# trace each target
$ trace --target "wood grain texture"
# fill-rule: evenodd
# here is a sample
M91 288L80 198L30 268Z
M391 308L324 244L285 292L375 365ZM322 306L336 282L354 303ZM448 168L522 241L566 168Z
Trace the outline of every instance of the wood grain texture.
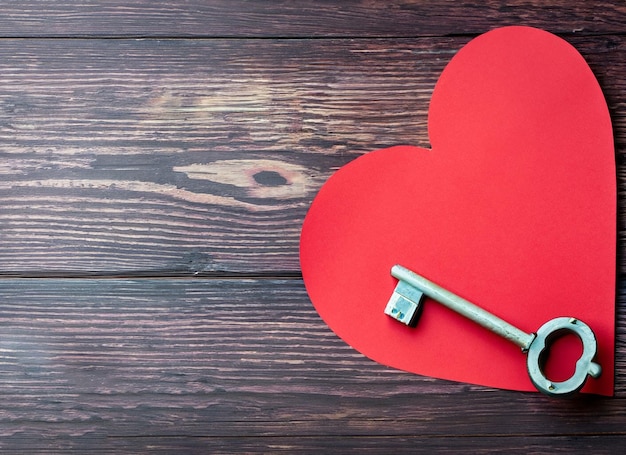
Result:
M620 2L604 1L570 1L564 0L499 2L491 0L480 2L460 2L453 0L390 0L386 1L366 0L329 1L321 0L305 0L274 2L259 0L191 0L184 1L138 0L129 3L122 0L97 1L93 0L71 1L63 0L2 1L2 15L0 19L0 37L63 37L94 36L125 37L129 36L152 37L186 36L201 37L391 37L418 37L482 33L494 27L515 24L523 24L543 28L556 33L620 33L624 31L626 11Z
M403 143L428 147L427 112L431 92L443 67L468 38L383 39L379 40L5 40L0 43L0 214L0 272L6 275L36 275L72 273L129 274L299 273L298 246L300 227L308 206L323 182L339 167L365 152ZM586 56L602 84L613 116L618 157L626 150L626 120L620 108L626 101L626 83L620 75L626 70L626 46L621 35L580 37L569 40ZM620 189L624 185L620 166Z
M301 280L274 280L160 279L122 280L0 279L0 450L30 451L48 449L138 452L150 449L208 451L212 453L253 452L295 452L336 447L344 450L403 448L454 450L471 449L477 453L518 448L522 437L527 439L524 448L541 451L555 445L564 451L585 446L594 453L611 453L626 441L623 412L626 395L626 377L618 374L616 398L589 397L574 401L549 399L538 394L501 391L412 375L378 365L349 348L328 329L310 305ZM624 296L621 292L618 325L619 372L624 373Z

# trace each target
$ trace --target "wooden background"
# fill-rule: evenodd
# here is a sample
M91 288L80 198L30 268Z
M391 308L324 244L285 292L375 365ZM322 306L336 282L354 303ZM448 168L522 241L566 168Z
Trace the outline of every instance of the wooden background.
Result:
M309 1L2 0L0 8L0 452L189 453L438 452L615 453L626 444L626 318L624 244L624 210L626 134L626 7L623 2L569 1L460 2L455 0ZM477 34L511 23L538 26L564 37L585 56L606 94L614 124L619 198L616 390L613 398L583 397L573 401L557 401L535 394L501 391L412 375L377 365L345 345L320 321L304 290L298 263L299 229L313 196L333 171L366 151L398 144L428 145L426 120L429 98L439 73L455 52Z

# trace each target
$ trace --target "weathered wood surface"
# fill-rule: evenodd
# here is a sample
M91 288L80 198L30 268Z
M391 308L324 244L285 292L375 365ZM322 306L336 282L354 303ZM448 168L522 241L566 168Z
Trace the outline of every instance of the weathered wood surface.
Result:
M626 8L619 2L481 2L389 0L268 2L264 1L48 1L0 2L0 453L108 452L123 453L206 453L419 452L618 453L626 444L626 392L624 270L626 117ZM368 150L406 143L428 147L427 110L432 89L444 65L472 36L498 26L518 23L538 26L566 37L588 60L605 93L615 127L619 208L616 397L556 401L534 394L501 391L409 375L371 362L338 340L314 312L299 277L298 242L300 224L315 193L334 170Z
M483 33L486 29L520 23L547 29L555 33L581 34L623 32L626 19L626 10L620 1L574 1L562 0L501 2L490 0L478 2L460 2L456 0L386 0L348 0L336 1L314 0L280 1L252 0L137 0L130 2L122 0L21 0L17 1L3 1L0 19L0 36L9 37L101 36L116 37L134 36L151 37L187 36L198 37L361 37L365 36L394 37L417 37Z
M433 448L518 449L522 436L528 439L523 448L542 451L555 444L565 450L593 448L593 453L608 452L624 444L624 403L626 388L623 375L618 378L617 398L585 398L575 401L553 400L536 394L500 391L421 377L380 366L352 350L330 332L309 304L301 280L145 279L141 280L83 279L0 280L2 303L0 307L0 451L11 448L27 451L43 448L112 450L119 447L130 451L155 447L164 451L187 447L215 452L252 451L289 452L338 447L345 449ZM624 340L624 313L620 311L618 336ZM617 369L624 373L623 359Z

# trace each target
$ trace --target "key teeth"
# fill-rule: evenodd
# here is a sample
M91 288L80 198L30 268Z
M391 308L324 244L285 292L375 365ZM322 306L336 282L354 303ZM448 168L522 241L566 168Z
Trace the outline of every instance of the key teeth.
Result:
M424 297L422 292L402 281L399 281L386 307L384 313L408 326L413 327L417 324Z

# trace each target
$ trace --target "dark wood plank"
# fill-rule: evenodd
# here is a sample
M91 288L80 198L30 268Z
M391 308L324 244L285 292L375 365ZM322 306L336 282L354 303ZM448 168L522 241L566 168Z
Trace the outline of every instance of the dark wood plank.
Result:
M354 0L335 2L320 0L304 0L285 2L269 2L261 0L202 0L172 1L138 0L127 2L121 0L97 1L69 1L24 0L17 2L2 2L2 16L0 20L0 36L9 37L74 36L143 36L254 37L306 37L439 36L453 34L477 34L497 26L520 24L536 26L558 33L572 34L589 33L623 33L626 14L620 2L602 1L571 2L566 0L554 0L546 2L529 2L517 1L504 3L492 0L481 2L460 2L453 0L426 1L422 0Z
M447 62L469 38L357 40L1 40L0 45L0 269L3 274L26 275L98 273L105 274L145 274L244 273L297 274L299 229L307 208L319 187L339 167L367 151L404 143L429 146L426 126L429 98L436 79ZM626 120L621 106L626 102L626 47L622 36L578 37L570 40L589 61L604 88L613 115L618 157L623 162L626 140ZM620 192L625 188L620 164Z
M254 438L188 438L184 439L152 438L145 442L151 449L163 453L171 453L178 450L191 451L195 453L206 453L208 449L213 453L231 454L236 453L374 453L388 454L391 450L398 453L425 454L439 453L448 454L456 454L466 451L477 454L500 453L518 454L539 453L562 453L566 454L579 453L586 449L596 454L615 454L624 448L624 437L620 435L586 436L540 436L529 438L514 435L495 438L488 436L462 437L427 437L411 434L397 437L367 437L325 436L294 438L268 437L261 440Z
M617 385L615 398L581 397L575 400L554 400L538 394L500 391L411 375L378 365L358 354L331 333L312 308L300 280L269 280L163 279L124 280L0 279L0 447L2 451L117 449L129 454L154 447L156 451L209 448L211 452L308 450L338 447L348 450L419 446L480 451L518 449L522 437L528 439L525 448L540 450L554 444L570 449L576 439L591 451L613 450L626 442L624 407L626 388L624 357L625 321L624 284L619 299Z
M92 437L45 440L41 437L27 438L6 438L4 453L60 453L123 453L128 455L141 454L171 454L175 453L229 455L236 453L288 454L301 453L328 453L359 454L366 453L389 454L391 450L397 453L424 454L440 453L455 455L469 450L473 454L505 453L510 454L547 453L554 454L559 453L568 454L589 452L600 455L613 455L622 451L624 446L624 437L620 435L582 435L578 436L542 435L527 437L517 435L503 436L498 438L490 436L460 437L426 437L412 434L393 437L380 436L360 437L343 436L281 437L268 436L264 437L166 437L152 436L136 439Z

